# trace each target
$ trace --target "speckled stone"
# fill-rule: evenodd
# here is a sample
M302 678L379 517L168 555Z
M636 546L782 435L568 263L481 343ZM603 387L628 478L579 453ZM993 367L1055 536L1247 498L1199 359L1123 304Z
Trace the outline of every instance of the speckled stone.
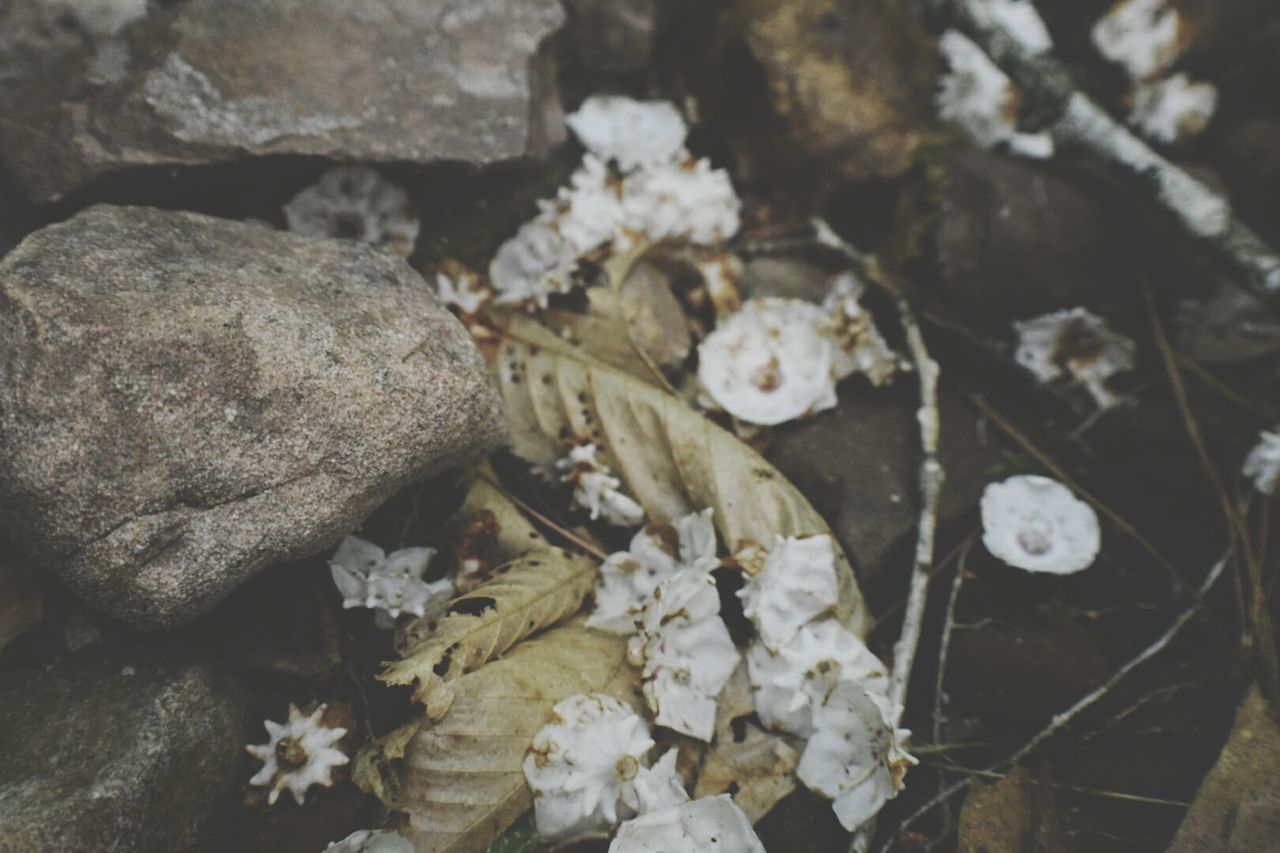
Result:
M146 208L97 206L32 234L0 262L0 524L39 567L55 573L92 605L143 628L171 627L209 609L252 573L273 562L304 557L331 546L398 488L496 447L505 435L504 421L484 363L465 328L434 299L420 276L392 252L351 242L305 238L226 220Z
M0 155L20 187L36 201L51 200L101 175L133 166L212 163L248 155L313 154L348 160L426 162L444 160L486 164L540 152L564 134L550 57L540 47L565 21L558 0L390 0L359 4L344 0L192 0L180 4L122 0L15 0L0 7L0 110Z

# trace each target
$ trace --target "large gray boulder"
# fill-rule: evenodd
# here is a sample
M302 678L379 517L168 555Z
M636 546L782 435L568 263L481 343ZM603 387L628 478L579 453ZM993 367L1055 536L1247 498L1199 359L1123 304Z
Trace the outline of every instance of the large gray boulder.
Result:
M144 628L170 627L208 609L251 574L270 563L307 556L331 545L401 486L497 446L504 436L503 419L485 365L466 330L434 299L421 277L391 252L351 242L304 238L225 220L145 208L99 206L34 233L0 262L0 523L37 564L57 574L92 605Z
M563 134L550 57L539 48L565 21L559 0L382 0L372 3L343 0L189 0L170 4L143 0L9 0L0 6L0 155L22 189L38 202L53 199L99 175L132 166L211 163L249 155L311 154L351 160L427 162L447 160L484 164L539 153Z
M247 697L238 685L199 662L175 657L161 660L127 657L70 659L53 667L0 675L0 849L0 853L31 853L35 851L93 851L99 853L191 850L214 811L232 793L252 728Z

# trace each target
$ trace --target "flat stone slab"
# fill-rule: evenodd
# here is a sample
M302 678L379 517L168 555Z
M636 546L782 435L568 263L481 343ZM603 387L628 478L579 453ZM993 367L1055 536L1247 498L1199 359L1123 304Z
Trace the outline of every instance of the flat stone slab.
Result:
M32 234L0 262L0 524L39 567L55 573L92 605L143 628L171 627L209 609L242 581L269 563L308 556L332 545L386 498L413 480L486 452L504 440L505 423L481 355L460 323L436 302L422 278L392 252L352 242L305 238L217 218L137 207L98 206Z
M0 6L0 102L0 155L22 189L36 201L52 200L97 176L134 166L214 163L245 155L312 154L348 160L426 162L446 160L483 164L540 152L563 134L550 59L538 52L544 40L565 22L558 0L196 0L163 4L141 0L81 0L66 4L35 0L15 0Z

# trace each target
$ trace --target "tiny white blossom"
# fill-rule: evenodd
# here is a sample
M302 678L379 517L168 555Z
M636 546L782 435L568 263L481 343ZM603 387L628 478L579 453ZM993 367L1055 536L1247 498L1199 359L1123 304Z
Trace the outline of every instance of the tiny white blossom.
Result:
M445 305L457 307L463 315L473 315L480 311L486 302L493 297L493 292L481 276L473 271L465 269L459 269L448 272L442 271L437 272L435 278L435 289L437 298Z
M567 456L556 463L557 468L564 472L561 480L574 485L573 499L578 505L589 511L593 520L603 517L608 523L619 526L632 527L642 522L644 517L643 508L634 500L621 491L622 482L612 475L610 468L597 458L597 447L592 443L571 447Z
M1145 80L1161 74L1174 63L1184 48L1183 25L1178 11L1169 4L1168 0L1119 0L1094 26L1091 34L1093 43L1102 56L1125 67L1131 78L1137 81Z
M984 544L991 553L1009 565L1029 571L1069 574L1083 570L1092 564L1100 549L1100 530L1096 514L1090 506L1077 498L1065 486L1050 478L1032 475L1019 475L986 486L981 501Z
M1134 370L1136 345L1132 340L1111 330L1102 318L1082 307L1054 312L1024 321L1015 321L1013 325L1019 337L1014 360L1034 374L1039 381L1048 383L1068 375L1085 388L1100 408L1108 408L1118 401L1106 384L1113 375Z
M740 203L726 171L712 168L708 160L690 158L682 161L650 166L639 170L626 177L622 189L622 204L626 230L640 234L644 240L655 243L671 238L701 245L710 245L727 241L739 228Z
M566 123L584 146L601 160L614 162L623 173L648 165L668 163L681 158L688 130L683 118L672 103L665 101L640 101L623 96L598 95L587 98L578 110L567 116Z
M660 583L642 614L639 634L630 640L629 657L633 664L642 667L643 692L658 724L708 742L714 734L716 699L737 666L739 655L720 616L720 600L711 574L705 571L684 570Z
M833 799L833 808L844 829L852 831L876 815L887 801L903 789L903 779L908 768L918 763L904 748L911 732L895 727L896 714L882 694L853 681L841 681L814 710L814 734L808 741L797 769L797 777L810 789Z
M396 832L387 830L358 830L340 841L329 844L321 853L415 853L414 845Z
M347 536L329 562L331 575L343 601L344 608L365 607L376 611L376 625L385 628L393 627L395 619L404 613L421 616L432 606L448 598L454 591L453 581L447 578L432 582L422 580L436 549L421 547L402 549L388 555L376 545L354 536Z
M263 723L271 739L265 745L248 745L245 750L264 763L262 768L250 780L250 784L268 788L268 804L274 804L283 790L288 790L297 804L304 804L306 791L313 785L332 786L332 769L349 763L350 758L335 746L347 733L346 728L325 726L321 721L327 705L320 705L307 717L295 705L290 704L288 721L283 724L268 720Z
M711 521L712 509L708 508L699 513L691 513L676 520L673 527L650 525L636 533L631 540L629 551L613 553L601 564L601 581L596 593L595 608L586 625L621 635L634 633L638 619L660 583L682 571L709 572L717 566L715 529Z
M891 349L876 326L871 315L860 303L865 289L862 283L851 271L836 276L822 306L830 316L828 324L837 346L833 365L835 377L840 380L856 373L862 373L877 387L891 381L904 366L901 357Z
M688 801L689 797L677 770L678 750L669 748L661 758L650 767L641 767L630 784L622 789L622 802L632 815L639 815L676 806Z
M537 733L523 765L524 775L535 796L535 819L539 834L546 841L560 841L608 831L620 820L637 812L627 802L638 804L643 799L633 786L647 763L647 754L654 744L645 721L629 706L605 694L575 694L554 705L551 720ZM645 777L645 794L665 801L670 796L659 792L665 781L655 784L668 767L674 771L673 759L655 778Z
M762 426L774 425L833 407L837 402L834 377L836 350L832 337L823 331L829 316L817 306L799 299L769 297L748 300L739 312L724 320L699 346L698 378L710 401L741 421Z
M405 190L387 181L377 170L364 166L344 166L329 170L313 185L300 192L283 208L288 230L308 236L344 238L386 245L407 258L412 253L419 229L418 217Z
M588 153L571 177L568 186L560 188L554 200L538 202L543 216L552 221L559 232L580 256L593 252L611 241L623 247L627 241L623 230L625 213L619 194L620 190L604 161Z
M1027 157L1046 158L1053 155L1053 141L1048 133L1029 134L1018 131L1016 123L1019 94L1009 79L979 46L958 31L948 29L939 40L939 48L950 69L942 78L936 102L940 117L961 127L981 146L992 147L1004 143L1013 152Z
M1257 490L1265 494L1275 495L1280 484L1280 427L1275 431L1261 433L1259 442L1247 456L1243 469L1243 475L1252 479Z
M834 619L825 619L802 626L789 643L776 652L759 643L753 644L747 655L748 672L754 693L757 712L766 727L803 737L812 734L814 709L838 682L856 681L867 689L885 692L888 686L887 671L882 662L850 631Z
M745 585L736 593L743 603L744 612L756 627L760 641L770 649L778 651L791 641L802 626L834 608L838 597L834 547L830 536L825 534L803 538L776 536L760 572L754 576L748 575Z
M343 608L364 607L378 611L380 627L390 627L394 619L405 613L422 616L431 604L449 597L454 589L453 582L446 578L431 583L421 580L436 552L433 548L419 547L401 549L388 555L380 547L358 537L348 535L328 563L335 585L344 598Z
M969 7L977 19L987 25L994 24L1000 26L1006 32L1028 50L1036 53L1045 53L1052 47L1053 43L1047 27L1031 0L971 0Z
M1217 89L1212 83L1192 81L1186 73L1181 72L1170 77L1154 82L1141 83L1135 88L1129 121L1150 139L1163 143L1173 143L1201 132L1207 127L1216 109L1218 97Z
M727 793L717 796L704 798L666 809L655 811L624 823L609 848L608 853L765 853L765 848L754 831L749 820Z

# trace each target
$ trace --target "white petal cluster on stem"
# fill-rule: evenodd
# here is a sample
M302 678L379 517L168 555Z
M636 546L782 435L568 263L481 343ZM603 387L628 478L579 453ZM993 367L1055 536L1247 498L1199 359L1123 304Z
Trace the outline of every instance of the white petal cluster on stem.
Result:
M616 526L633 527L644 520L644 509L633 499L621 491L622 483L598 457L596 444L589 443L572 447L567 456L556 463L558 469L564 472L561 478L563 482L572 483L574 488L573 501L588 511L593 520L602 518L607 522Z
M748 818L726 793L697 800L644 815L623 824L609 848L608 853L765 853L765 848L754 831Z
M328 563L335 585L344 598L344 608L363 607L377 610L381 627L390 627L394 620L404 612L422 617L431 605L448 598L454 591L453 581L447 578L432 582L422 580L436 551L426 547L405 548L387 555L380 547L358 537L348 535Z
M1270 495L1275 495L1280 487L1280 427L1276 431L1262 432L1258 443L1247 456L1243 469L1244 476L1252 479L1258 491Z
M1135 369L1136 344L1132 340L1111 330L1103 319L1084 308L1078 307L1047 314L1013 324L1018 340L1014 355L1016 361L1028 370L1043 384L1067 377L1077 383L1087 391L1100 409L1108 408L1119 401L1108 385L1113 376Z

